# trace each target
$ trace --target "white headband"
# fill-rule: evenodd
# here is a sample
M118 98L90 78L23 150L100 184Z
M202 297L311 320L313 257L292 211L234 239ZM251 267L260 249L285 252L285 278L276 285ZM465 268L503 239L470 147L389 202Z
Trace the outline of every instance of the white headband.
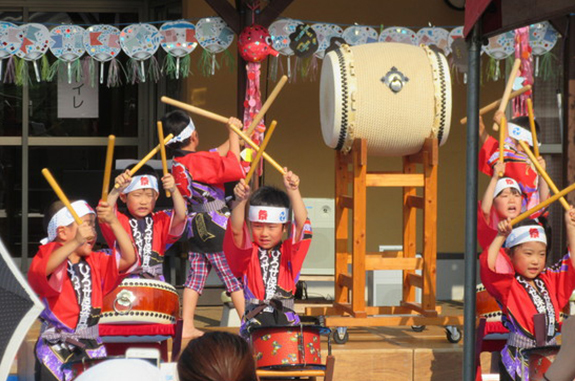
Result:
M279 207L261 206L249 206L249 213L248 218L251 222L274 223L282 223L282 224L287 222L287 217L289 212L288 208Z
M122 192L122 194L127 194L133 191L141 189L152 189L159 193L158 182L155 176L151 175L140 175L132 178L131 182Z
M47 230L48 236L40 241L43 245L53 241L57 236L57 228L61 226L67 226L74 222L74 218L70 212L67 207L63 207L50 219ZM73 208L80 218L88 214L95 214L94 210L83 200L79 200L72 203L71 204Z
M191 118L190 119L189 124L175 137L170 140L170 141L165 144L168 145L178 142L182 142L190 137L195 130L195 126Z
M519 193L523 193L522 192L518 184L514 179L507 177L498 180L495 189L493 196L493 198L495 198L505 189L509 188L516 189Z
M529 225L516 228L515 227L507 238L505 242L505 248L511 248L526 242L541 242L547 245L546 235L544 230L542 226L536 225Z
M533 142L532 135L531 131L528 130L514 123L509 122L507 125L509 136L515 139L524 141L528 143L532 148L533 146ZM539 141L538 145L540 146L541 144Z

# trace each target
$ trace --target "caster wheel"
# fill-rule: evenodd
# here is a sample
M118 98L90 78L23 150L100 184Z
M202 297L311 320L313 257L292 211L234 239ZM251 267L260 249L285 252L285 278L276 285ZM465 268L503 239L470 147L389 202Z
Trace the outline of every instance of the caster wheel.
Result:
M414 332L421 332L425 330L426 326L424 325L412 325L411 328Z
M446 326L445 328L447 340L452 343L457 343L461 340L462 336L461 332L457 327L453 326Z
M347 327L337 327L335 331L334 329L333 335L333 339L335 343L340 344L345 344L349 339L349 335L347 329Z

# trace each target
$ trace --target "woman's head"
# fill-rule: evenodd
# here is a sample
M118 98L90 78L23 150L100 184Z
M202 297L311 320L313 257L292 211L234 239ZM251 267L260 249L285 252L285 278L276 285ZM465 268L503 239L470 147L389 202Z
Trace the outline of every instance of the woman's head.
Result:
M507 177L503 177L497 181L494 193L493 205L498 216L501 219L517 217L521 212L522 200L522 193L518 184L514 179Z
M162 119L162 123L165 135L173 134L174 138L168 143L170 149L181 149L189 145L191 140L195 139L196 143L199 142L198 135L192 120L186 113L180 110L176 110L165 115Z
M202 336L191 341L181 354L177 366L180 381L256 381L255 361L251 349L246 341L242 338L236 335L230 333L217 331L207 333Z
M546 262L548 242L545 228L533 220L525 220L513 227L513 230L507 238L505 244L509 251L510 258L516 272L529 280L536 278L541 273L545 266Z
M274 187L268 186L263 186L255 191L251 196L249 200L249 206L248 219L250 222L253 239L256 244L264 249L269 249L274 247L280 243L288 220L290 203L289 198L285 192Z

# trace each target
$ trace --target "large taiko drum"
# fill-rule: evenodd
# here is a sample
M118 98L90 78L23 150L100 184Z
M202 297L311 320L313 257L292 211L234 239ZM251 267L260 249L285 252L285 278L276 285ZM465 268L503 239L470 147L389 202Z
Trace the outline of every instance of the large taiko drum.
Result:
M419 152L427 138L433 137L438 139L440 145L444 144L448 137L450 127L452 106L450 73L446 59L442 54L425 46L418 46L396 43L374 43L351 47L344 45L326 55L322 65L320 88L320 110L322 134L326 145L340 151L349 152L355 138L366 138L368 155L383 156L404 156Z
M324 327L318 326L302 325L300 326L278 327L263 327L255 329L251 334L251 340L257 367L259 369L325 369L325 365L322 364L321 353L321 345L320 334L329 334L329 329Z
M560 346L554 346L538 347L525 350L522 351L523 356L527 358L528 365L529 379L531 381L543 381L547 379L544 376L550 366L554 361L560 349Z
M502 312L500 307L494 297L489 294L482 283L476 286L476 314L477 316L485 318L487 322L502 322Z
M170 284L161 281L149 279L133 279L127 278L111 293L105 297L103 303L102 316L100 320L100 324L174 324L179 316L179 298L175 288Z

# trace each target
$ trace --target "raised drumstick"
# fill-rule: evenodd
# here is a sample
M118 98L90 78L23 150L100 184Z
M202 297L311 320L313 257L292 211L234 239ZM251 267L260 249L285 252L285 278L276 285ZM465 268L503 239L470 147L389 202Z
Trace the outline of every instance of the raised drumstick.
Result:
M507 121L504 115L501 120L501 127L499 133L499 161L500 163L504 163L504 144L506 136L507 125ZM502 178L504 174L503 172L499 172L498 176Z
M277 122L274 120L268 128L265 134L264 140L257 151L255 158L252 162L250 169L245 179L246 184L248 184L258 165L262 155L264 152L276 126Z
M505 112L507 106L516 76L520 68L521 63L521 59L515 59L512 69L510 73L508 81L498 109L498 111ZM498 125L494 122L493 126L493 130L496 131L498 130Z
M527 98L527 104L529 119L532 136L534 152L535 153L535 157L539 157L540 156L539 151L538 141L537 137L535 121L534 117L533 106L531 98Z
M542 168L533 152L529 148L528 144L520 140L519 143L525 152L528 156L540 175L547 183L551 189L555 194L559 193L558 189L550 177L543 168ZM565 210L569 210L570 208L569 204L564 197L560 197L560 202L565 209Z
M160 98L162 102L189 111L198 115L204 116L210 119L221 122L227 124L229 119L222 116L202 109L179 101L174 100L170 98L164 96ZM228 126L245 141L249 145L255 150L259 149L258 145L253 142L250 138L239 129L232 125ZM262 157L265 159L284 176L285 172L281 166L272 158L268 154L264 152Z
M148 161L160 150L160 144L159 144L153 149L131 169L130 170L130 176L132 176ZM173 138L173 134L169 134L164 140L164 145L168 142ZM116 183L114 188L118 189L119 185Z
M483 107L479 110L479 114L480 116L485 114L496 109L501 103L502 99L499 99ZM509 100L510 100L532 89L531 85L526 85L520 89L515 91L510 94ZM467 120L467 117L465 117L460 120L461 125L462 124L466 124Z
M81 219L73 208L69 200L60 187L52 175L50 171L46 168L41 171L44 176L60 200L67 208L73 217L76 223L80 226L84 221Z
M105 201L107 200L110 180L112 168L113 160L113 154L115 142L115 135L109 135L105 165L103 182L102 193L101 199Z
M554 202L574 190L575 190L575 182L568 187L564 189L558 193L534 207L523 213L511 220L511 225L514 225L520 222L534 213L546 207L550 204Z
M246 132L246 136L251 136L253 132L266 113L285 84L289 78L285 75L280 78L280 79L267 99L260 110L254 118L251 123Z
M164 176L168 174L167 162L165 146L164 141L163 126L161 121L158 121L157 123L158 135L160 144L160 151L162 164L163 174ZM166 197L171 197L171 193L170 192L166 190Z

